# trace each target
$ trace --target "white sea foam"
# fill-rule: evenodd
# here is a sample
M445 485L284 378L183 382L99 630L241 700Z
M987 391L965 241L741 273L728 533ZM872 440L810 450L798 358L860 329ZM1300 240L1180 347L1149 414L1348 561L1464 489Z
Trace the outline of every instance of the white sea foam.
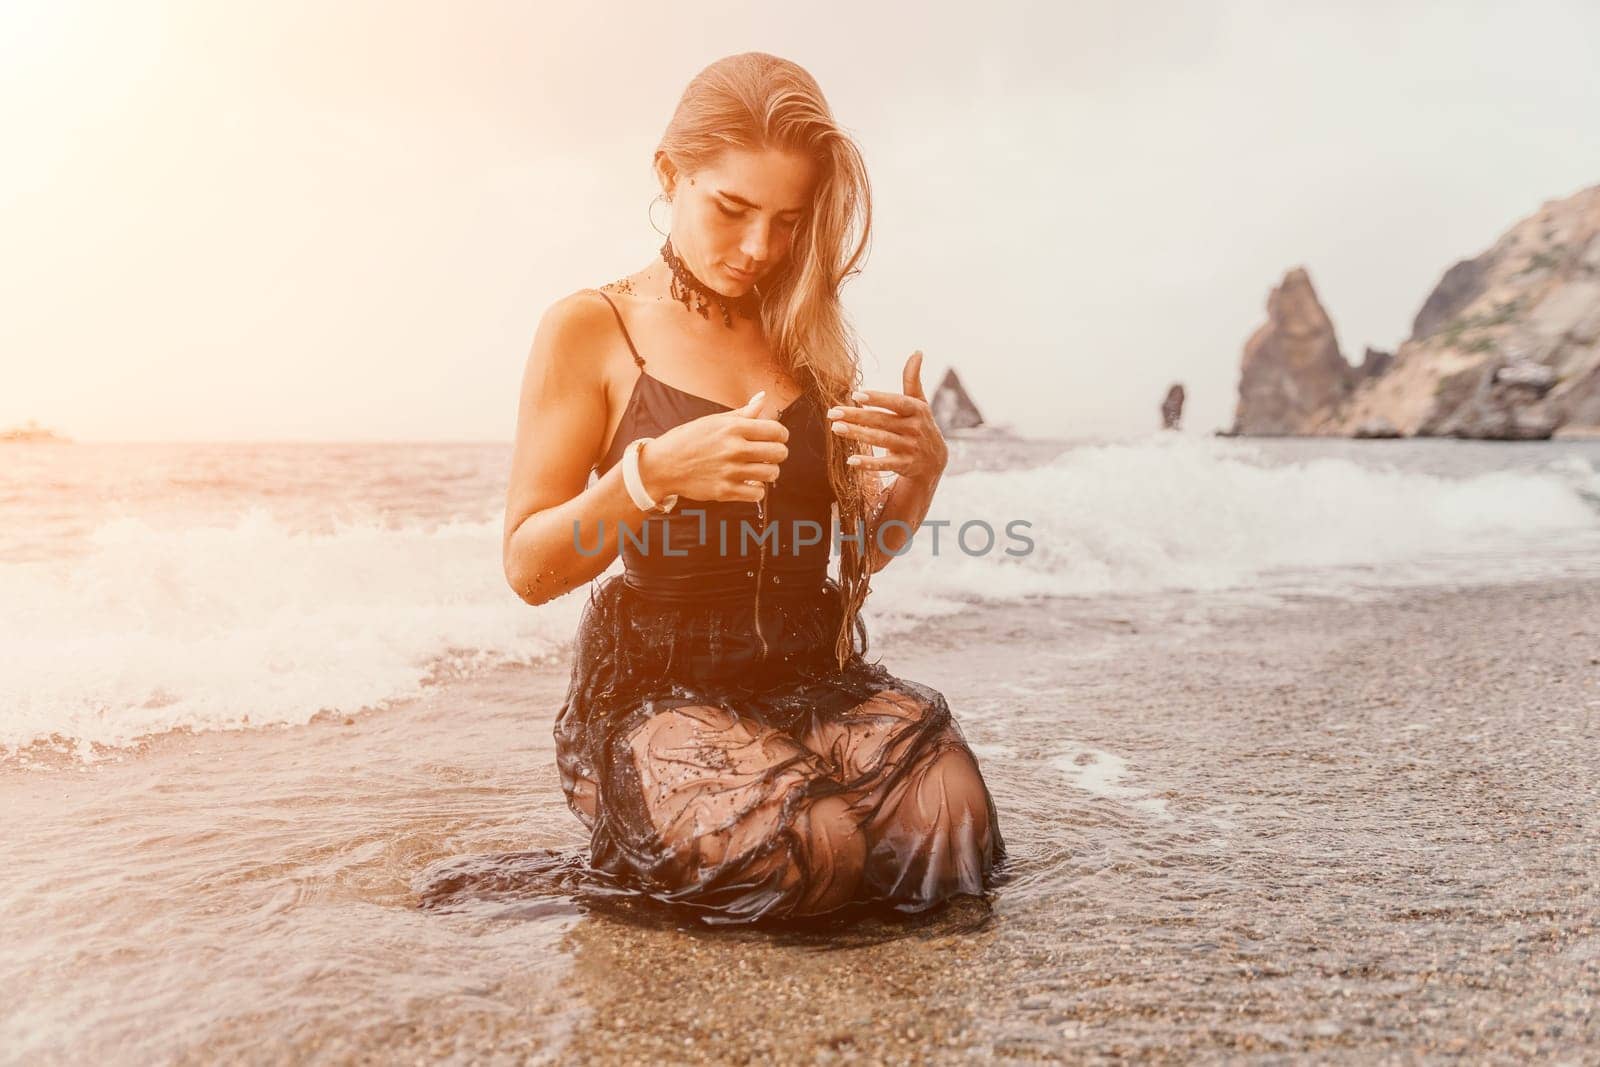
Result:
M1328 458L1273 464L1256 445L1238 440L1160 434L1143 441L1072 449L1041 468L964 473L944 478L929 518L948 520L934 555L931 527L919 530L909 552L876 577L871 606L884 614L880 630L910 625L920 618L955 611L966 600L1190 590L1207 591L1280 587L1336 593L1357 586L1536 577L1600 567L1600 472L1579 456L1567 455L1536 471L1499 471L1455 478ZM996 532L995 548L986 554L966 554L955 543L956 527L978 519ZM1004 533L1013 519L1027 520L1031 548ZM967 541L975 553L985 540L976 526ZM1029 554L1008 557L1007 546Z
M0 620L0 645L9 664L0 677L0 741L12 746L52 734L115 745L152 732L182 727L209 729L307 721L320 710L351 711L416 694L432 671L535 659L559 650L575 628L582 601L577 594L534 610L514 596L501 574L498 523L460 523L393 529L374 523L342 524L329 534L296 533L258 509L233 524L172 530L128 518L107 523L94 532L92 549L79 559L0 566L0 598L11 607Z
M1069 742L1050 762L1050 766L1063 773L1070 785L1094 796L1117 802L1158 820L1167 821L1172 818L1165 799L1151 795L1151 790L1123 783L1128 776L1128 762L1125 758L1110 752Z
M320 710L349 711L415 695L432 673L561 656L578 622L583 592L534 609L514 597L501 575L499 520L426 523L349 522L306 533L254 506L229 522L175 526L133 517L101 524L72 558L0 565L0 746L14 746L52 735L113 745L179 726L203 730L307 721ZM1326 458L1273 465L1247 442L1168 435L1146 441L1071 449L1046 466L946 476L931 518L987 521L1001 535L994 552L975 558L958 551L948 528L934 557L926 529L909 553L877 576L867 608L868 625L882 635L958 609L972 600L1005 601L1036 594L1100 596L1122 592L1256 588L1291 581L1331 591L1364 583L1514 577L1561 572L1600 561L1600 479L1591 463L1570 454L1540 470L1453 478ZM1004 527L1013 518L1031 522L1032 554L1006 557Z

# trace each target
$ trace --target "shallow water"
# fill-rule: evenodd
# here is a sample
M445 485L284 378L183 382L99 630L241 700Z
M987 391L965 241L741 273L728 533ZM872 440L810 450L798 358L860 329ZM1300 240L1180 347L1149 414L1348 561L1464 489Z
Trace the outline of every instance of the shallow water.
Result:
M1351 1062L1456 1049L1484 1057L1600 1050L1600 902L1593 876L1600 858L1600 584L1571 582L1222 604L1214 594L1041 600L975 611L882 643L885 662L945 691L986 772L1013 856L1004 885L930 917L788 933L710 930L648 908L576 897L559 877L497 894L481 882L445 912L421 909L416 887L473 857L582 849L579 825L561 803L549 734L560 674L516 665L431 686L423 697L383 711L236 734L164 734L121 757L86 765L65 754L0 773L8 824L0 1044L15 1061L192 1061L421 1056L454 1060L758 1059L1169 1056L1177 1060L1299 1050Z

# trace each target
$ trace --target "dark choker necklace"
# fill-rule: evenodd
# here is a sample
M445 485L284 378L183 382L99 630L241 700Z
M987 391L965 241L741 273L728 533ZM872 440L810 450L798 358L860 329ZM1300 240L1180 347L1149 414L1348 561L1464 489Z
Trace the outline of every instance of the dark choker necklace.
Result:
M670 289L673 298L682 302L690 311L697 311L708 320L710 304L715 303L721 311L724 323L730 328L734 325L732 313L736 311L742 318L753 319L758 317L761 304L760 295L753 286L749 292L740 297L729 297L714 290L699 280L687 267L674 250L669 236L659 252L673 274Z

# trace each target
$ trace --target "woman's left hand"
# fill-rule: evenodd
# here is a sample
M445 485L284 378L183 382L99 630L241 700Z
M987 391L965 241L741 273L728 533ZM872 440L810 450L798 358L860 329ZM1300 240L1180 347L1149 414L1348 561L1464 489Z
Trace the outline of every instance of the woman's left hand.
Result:
M903 372L904 394L872 390L857 390L851 398L864 406L845 406L830 408L827 414L833 432L884 450L882 455L862 454L852 455L847 462L862 469L895 471L899 477L933 484L940 477L948 461L948 449L924 394L920 381L922 354L919 349L908 359Z

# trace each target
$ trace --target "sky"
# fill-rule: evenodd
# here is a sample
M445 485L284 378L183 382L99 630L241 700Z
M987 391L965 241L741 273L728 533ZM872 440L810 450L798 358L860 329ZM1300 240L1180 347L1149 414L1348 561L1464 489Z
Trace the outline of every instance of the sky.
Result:
M867 158L876 225L866 270L844 288L869 387L898 389L906 357L921 348L928 394L953 365L987 419L1037 436L1118 438L1151 431L1169 384L1185 384L1189 433L1231 424L1242 348L1286 270L1306 267L1353 363L1368 345L1393 349L1442 272L1548 202L1600 182L1600 4L1336 3L647 4L338 2L120 3L12 0L0 6L0 299L0 428L33 418L78 440L511 440L522 372L538 318L554 299L637 271L657 258L650 155L688 79L723 54L767 50L806 66Z

